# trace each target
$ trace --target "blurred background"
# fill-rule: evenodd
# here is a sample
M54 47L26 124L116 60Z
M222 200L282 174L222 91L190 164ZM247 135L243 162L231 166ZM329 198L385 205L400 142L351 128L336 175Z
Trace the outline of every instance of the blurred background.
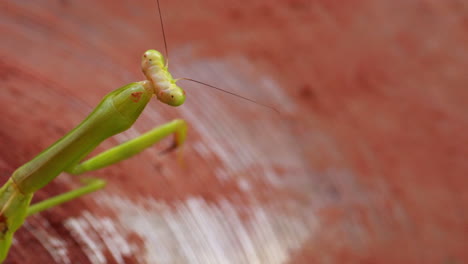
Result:
M176 78L188 77L212 84L276 107L280 114L193 83L180 81L188 96L185 104L176 109L153 100L133 128L104 142L95 153L125 141L174 118L185 118L190 127L182 165L178 163L176 153L158 155L171 141L167 140L124 162L89 174L109 181L105 189L29 218L16 235L6 263L431 263L452 264L468 262L468 197L467 193L468 121L468 3L456 0L373 1L296 0L272 1L160 0L169 49L170 70ZM107 93L128 83L142 80L140 57L146 49L165 50L155 1L63 0L25 1L4 0L0 3L0 176L3 184L15 169L32 158L83 120ZM36 201L79 187L79 179L63 174L35 195Z

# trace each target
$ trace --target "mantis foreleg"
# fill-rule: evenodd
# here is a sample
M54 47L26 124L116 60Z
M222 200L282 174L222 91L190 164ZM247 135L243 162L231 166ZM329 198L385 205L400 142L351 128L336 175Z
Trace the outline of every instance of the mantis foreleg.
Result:
M175 147L181 146L185 140L187 128L185 121L180 119L176 119L166 124L157 127L135 138L103 152L73 167L67 172L77 175L90 171L99 169L113 164L131 157L156 143L162 139L172 134L175 134ZM27 211L27 216L29 216L69 201L102 188L106 185L106 180L91 178L86 178L81 180L86 185L76 189L56 196L30 206Z
M177 119L155 128L137 137L105 151L89 159L66 170L66 172L76 175L108 166L131 157L135 155L173 133L175 134L175 146L181 146L186 139L187 126L184 120Z

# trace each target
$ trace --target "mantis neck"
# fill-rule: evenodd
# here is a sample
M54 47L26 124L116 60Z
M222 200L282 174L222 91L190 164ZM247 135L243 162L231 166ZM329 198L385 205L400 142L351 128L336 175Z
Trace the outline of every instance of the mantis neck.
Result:
M157 97L161 91L168 90L174 87L175 83L175 81L172 76L169 72L166 67L162 67L158 65L154 65L146 70L145 74L148 80L153 84L154 91Z

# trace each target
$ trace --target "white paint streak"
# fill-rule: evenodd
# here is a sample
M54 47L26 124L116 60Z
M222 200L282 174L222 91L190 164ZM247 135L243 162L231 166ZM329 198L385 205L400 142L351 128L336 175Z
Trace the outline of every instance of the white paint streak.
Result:
M125 239L120 235L111 218L98 218L92 215L87 211L83 213L84 218L92 225L94 230L98 230L103 242L107 247L111 253L117 263L125 263L123 256L130 256L131 250Z
M70 264L72 263L68 256L68 251L66 242L60 239L60 237L54 232L46 232L46 230L51 230L49 223L44 219L39 216L36 216L36 219L39 219L40 224L43 228L32 228L30 224L27 222L25 222L22 227L29 231L41 244L48 252L52 257L56 263Z
M103 246L96 234L96 230L92 229L89 222L85 218L79 217L81 218L71 218L66 221L64 225L69 230L76 241L80 242L87 256L92 263L107 263L104 255L102 251L103 250Z
M240 209L227 200L221 200L218 205L211 204L200 198L193 197L177 204L172 208L164 202L159 202L152 199L143 199L145 204L137 204L118 196L112 196L101 194L97 200L103 206L113 208L119 213L109 231L114 230L116 225L123 227L117 232L113 231L112 236L108 234L101 238L118 263L122 263L119 256L130 255L130 247L121 246L132 233L136 233L143 239L145 249L137 252L145 252L145 256L140 256L144 263L248 263L266 263L277 264L286 262L291 251L300 247L303 241L311 236L317 225L311 210L303 210L297 214L285 213L284 208L278 208L257 204ZM103 254L104 246L86 234L94 233L94 229L99 229L108 224L110 219L95 217L86 212L82 217L68 220L66 226L74 232L79 239L88 245L89 250L93 250L88 254L95 256L92 263L101 263Z

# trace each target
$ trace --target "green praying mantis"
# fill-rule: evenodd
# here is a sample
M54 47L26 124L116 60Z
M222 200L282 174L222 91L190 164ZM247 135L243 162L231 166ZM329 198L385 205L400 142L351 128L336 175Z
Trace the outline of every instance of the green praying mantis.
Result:
M27 217L58 205L103 188L106 184L105 180L95 178L83 179L84 185L79 188L34 204L30 204L34 193L46 185L64 171L75 176L111 165L135 155L156 143L167 136L174 135L174 142L168 150L176 149L184 143L187 133L187 126L185 120L177 119L153 129L135 138L88 159L84 160L99 144L108 138L129 129L139 117L147 104L154 96L160 101L171 106L179 106L183 104L186 98L184 90L175 83L179 80L189 80L239 97L277 111L276 109L247 98L195 80L187 78L174 79L168 70L168 64L165 58L158 50L148 50L142 55L141 66L146 80L128 84L111 92L105 96L96 108L76 127L67 134L31 160L14 171L10 178L0 189L0 262L4 261L11 245L14 233L21 227ZM157 2L167 58L167 45L162 20L159 0Z

